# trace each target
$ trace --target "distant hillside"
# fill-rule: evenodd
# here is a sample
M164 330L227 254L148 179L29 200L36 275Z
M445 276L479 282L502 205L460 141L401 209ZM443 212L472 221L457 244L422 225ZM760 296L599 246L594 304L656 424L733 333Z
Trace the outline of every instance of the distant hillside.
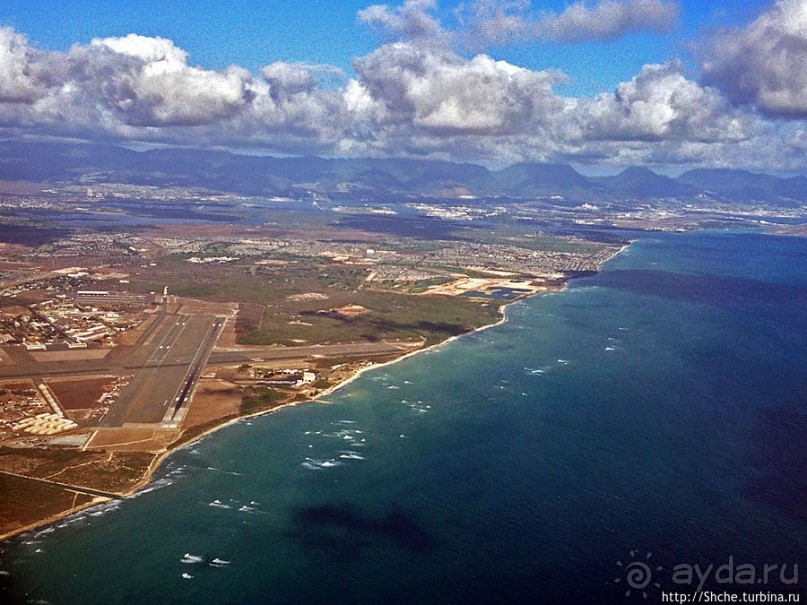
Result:
M216 191L253 195L286 195L295 197L311 192L327 195L361 198L386 197L392 199L426 197L458 198L463 196L504 197L527 199L552 197L556 203L576 204L583 201L640 202L644 200L676 198L683 201L705 196L737 203L767 203L786 206L807 202L807 177L783 178L737 170L697 168L672 179L645 168L630 168L612 177L587 177L565 164L520 163L497 171L475 164L409 159L329 159L312 156L283 158L239 155L223 151L174 148L137 152L110 145L0 141L0 180L57 183L124 183L137 185L198 187Z
M561 195L572 200L593 198L592 192L605 193L604 189L596 183L580 174L569 165L551 164L519 163L494 173L502 193L509 196L520 198L526 198L557 195Z
M790 205L788 202L800 202L807 201L807 179L800 177L784 179L769 175L748 172L740 170L724 169L697 169L686 172L678 177L678 181L692 186L718 198L738 202L748 202L759 201Z
M632 167L615 176L609 177L600 177L595 180L602 184L604 188L613 194L623 198L645 199L650 198L692 197L699 193L700 188L662 175L657 174L646 168Z

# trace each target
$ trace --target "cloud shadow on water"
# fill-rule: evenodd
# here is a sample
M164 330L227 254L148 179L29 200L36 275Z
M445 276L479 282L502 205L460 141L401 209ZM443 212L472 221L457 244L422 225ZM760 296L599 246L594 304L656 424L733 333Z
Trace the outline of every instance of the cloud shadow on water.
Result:
M410 514L395 507L381 517L376 517L347 505L337 504L325 504L311 507L300 507L293 510L292 517L293 529L287 534L300 542L305 546L330 550L341 556L355 556L366 547L374 547L390 544L399 548L426 554L432 552L436 545L432 534L420 526Z

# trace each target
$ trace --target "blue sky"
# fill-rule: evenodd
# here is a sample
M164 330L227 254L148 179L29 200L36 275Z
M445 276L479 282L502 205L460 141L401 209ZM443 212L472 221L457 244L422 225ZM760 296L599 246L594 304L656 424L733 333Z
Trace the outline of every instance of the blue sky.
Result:
M661 167L722 166L807 173L807 0L391 0L381 5L355 0L241 1L144 0L139 2L4 0L0 4L0 137L56 137L134 145L184 145L287 154L315 153L326 156L419 157L500 164L522 161L565 161L608 169L633 164Z

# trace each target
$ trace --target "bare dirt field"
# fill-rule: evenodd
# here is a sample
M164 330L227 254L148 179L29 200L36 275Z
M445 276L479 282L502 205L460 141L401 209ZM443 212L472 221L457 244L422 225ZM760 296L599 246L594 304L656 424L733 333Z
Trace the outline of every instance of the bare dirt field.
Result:
M192 402L182 424L186 428L207 423L218 418L239 412L243 393L239 387L231 383L215 379L204 379L199 384L194 394Z
M538 293L547 290L543 285L536 285L533 280L516 280L497 278L474 278L462 276L453 281L443 284L432 286L425 291L424 294L443 294L453 296L457 296L477 291L480 292L488 292L496 288L507 288L519 290L523 290L532 294Z
M1 475L0 480L0 493L4 494L0 502L0 537L17 531L33 523L74 509L88 504L94 500L91 496L68 491L57 487L52 487L24 479L5 475Z
M99 377L99 378L75 380L53 381L48 381L48 385L59 401L63 410L94 409L100 407L99 399L106 389L112 385L115 377Z
M119 345L134 345L141 336L151 325L155 320L157 316L156 314L151 314L140 324L136 328L122 332L118 335L116 340Z
M237 344L238 335L241 334L260 330L265 310L264 305L255 303L239 303L236 321L228 321L219 339L219 347L235 347Z
M23 380L25 381L5 382L0 382L0 389L2 389L13 392L18 392L22 391L35 390L35 386L31 380Z

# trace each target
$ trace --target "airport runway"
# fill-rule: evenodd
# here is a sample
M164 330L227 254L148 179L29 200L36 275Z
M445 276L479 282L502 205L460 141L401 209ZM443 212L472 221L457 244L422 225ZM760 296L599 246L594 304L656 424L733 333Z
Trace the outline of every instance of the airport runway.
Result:
M131 380L99 424L104 427L119 427L126 423L151 424L180 422L187 408L197 383L206 366L248 363L305 360L330 357L355 357L394 354L400 353L405 347L383 342L378 342L290 347L245 347L241 349L213 351L227 319L211 315L191 315L161 312L144 332L134 346L117 348L103 359L76 359L84 349L79 350L71 357L71 351L64 351L64 360L37 361L25 348L18 346L2 347L10 362L0 363L0 379L28 379L39 380L56 377L74 377L100 375L131 376Z
M216 318L209 330L202 345L198 347L195 355L172 402L169 403L162 422L180 422L190 403L196 385L211 355L225 322L224 318Z
M150 351L140 370L123 391L113 407L101 422L101 426L108 427L120 426L125 423L160 423L185 386L201 355L206 359L215 344L224 320L211 316L166 315L160 327L155 331L149 346L141 347L137 357L141 357ZM202 374L200 369L195 375L194 382Z
M368 342L364 343L357 343L284 347L254 347L243 350L231 350L215 351L210 358L210 364L230 365L237 363L247 363L259 361L274 361L290 359L304 359L321 357L358 356L393 354L400 353L403 347L384 342Z

